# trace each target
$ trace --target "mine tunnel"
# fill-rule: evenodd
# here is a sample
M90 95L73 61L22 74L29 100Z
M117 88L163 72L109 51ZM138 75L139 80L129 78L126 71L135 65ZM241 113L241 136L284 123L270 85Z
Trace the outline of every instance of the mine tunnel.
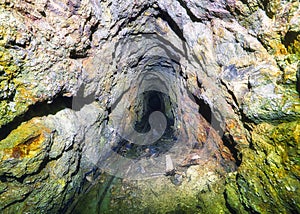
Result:
M172 126L172 120L174 124L174 115L171 115L167 117L167 113L166 112L167 110L171 111L171 107L170 98L166 95L161 92L155 91L148 91L143 93L141 98L142 100L141 114L140 119L135 122L135 129L140 132L147 132L150 130L149 117L153 112L158 111L162 112L167 118L168 124L168 126ZM171 114L173 113L168 113Z
M125 157L130 158L138 159L144 156L150 157L153 156L157 156L165 154L176 142L176 138L174 124L174 116L172 112L172 104L170 100L170 97L163 93L155 90L152 90L141 93L137 98L134 110L136 114L136 117L131 123L136 131L139 133L148 133L152 128L149 122L149 116L153 113L159 111L166 119L166 125L165 129L161 135L160 139L155 140L149 145L141 145L134 141L129 142L128 140L121 139L116 145L112 147L112 150ZM156 123L155 126L161 125Z
M21 1L0 1L0 213L230 213L300 213L299 158L300 91L299 46L299 1L213 1L162 0L132 1L103 0Z

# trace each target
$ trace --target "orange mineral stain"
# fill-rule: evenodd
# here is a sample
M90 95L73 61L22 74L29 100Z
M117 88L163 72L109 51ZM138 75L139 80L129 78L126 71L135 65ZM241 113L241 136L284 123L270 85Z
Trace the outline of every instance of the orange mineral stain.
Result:
M2 148L2 160L12 159L16 159L31 158L38 154L43 147L43 142L45 142L47 132L48 134L52 131L50 129L42 125L39 120L35 118L28 122L21 125L15 130L4 140L0 141L0 145ZM1 152L1 147L0 151ZM0 155L1 158L1 153Z

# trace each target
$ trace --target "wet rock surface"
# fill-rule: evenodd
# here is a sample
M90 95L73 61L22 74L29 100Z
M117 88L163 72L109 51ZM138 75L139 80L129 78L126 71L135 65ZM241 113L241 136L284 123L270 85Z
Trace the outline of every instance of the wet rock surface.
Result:
M300 213L299 185L300 105L299 94L300 48L299 43L300 9L298 1L158 1L54 1L50 0L0 1L0 203L0 210L6 213L220 213Z

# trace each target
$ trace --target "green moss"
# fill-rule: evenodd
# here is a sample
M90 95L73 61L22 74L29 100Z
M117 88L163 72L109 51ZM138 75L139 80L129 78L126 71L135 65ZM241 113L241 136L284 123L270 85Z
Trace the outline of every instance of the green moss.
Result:
M11 182L13 183L8 183L8 184L6 188L7 191L1 194L0 207L0 209L4 207L17 201L22 201L32 190L32 188L28 186L20 184L19 182ZM20 211L17 206L11 206L7 211L2 213L20 213Z
M101 213L230 213L226 206L226 202L223 196L224 188L224 180L218 180L202 187L198 183L201 178L195 180L191 177L191 181L186 180L179 186L174 185L168 177L153 178L148 180L134 181L126 181L126 179L120 179L109 176L102 175L94 188L86 195L81 196L79 199L79 203L74 212L75 213L95 212L100 210Z
M197 213L208 213L206 214L213 213L220 213L218 214L225 213L232 213L228 209L226 205L226 202L223 194L224 192L224 184L223 182L219 182L210 186L208 191L201 191L198 195L198 203L196 207L198 208ZM190 212L193 213L196 211L194 208L194 212Z
M300 175L299 166L296 159L299 155L299 148L300 120L291 122L283 123L277 125L273 125L266 123L259 124L252 133L252 145L253 149L246 149L243 153L243 161L238 171L236 178L237 187L234 178L227 183L225 192L228 197L227 201L231 208L235 210L239 209L241 204L249 210L260 213L281 212L279 213L295 212L299 212L299 205L300 200L299 193L300 186L297 179Z
M235 213L247 213L243 206L239 196L240 196L236 182L236 173L233 173L229 175L229 176L226 180L225 192L224 192L226 200L227 206L230 208L228 209L232 211Z

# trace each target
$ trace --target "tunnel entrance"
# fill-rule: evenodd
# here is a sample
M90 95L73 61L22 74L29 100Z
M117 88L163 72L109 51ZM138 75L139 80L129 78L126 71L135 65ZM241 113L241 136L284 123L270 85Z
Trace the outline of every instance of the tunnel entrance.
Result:
M164 111L164 107L163 103L161 99L160 93L156 92L151 92L153 91L149 92L149 94L150 94L148 99L146 105L150 110L151 111Z
M149 122L149 117L153 112L158 111L162 112L166 117L170 124L172 121L173 117L169 118L167 117L166 112L166 106L170 106L170 100L168 96L160 92L151 90L152 91L147 91L143 93L142 94L139 99L140 99L137 106L135 107L137 113L137 118L134 125L135 130L141 133L144 133L149 132L151 128Z
M164 133L159 140L150 145L139 145L134 142L130 142L126 140L121 138L119 142L111 149L124 157L135 159L139 159L144 157L157 156L165 153L173 146L176 141L177 137L175 136L174 123L174 116L172 107L172 103L169 96L161 92L153 90L143 92L139 95L133 108L136 114L136 117L132 124L137 132L142 133L146 133L150 131L151 127L149 122L149 118L151 114L157 111L161 112L165 117L167 121L167 125L166 129Z

